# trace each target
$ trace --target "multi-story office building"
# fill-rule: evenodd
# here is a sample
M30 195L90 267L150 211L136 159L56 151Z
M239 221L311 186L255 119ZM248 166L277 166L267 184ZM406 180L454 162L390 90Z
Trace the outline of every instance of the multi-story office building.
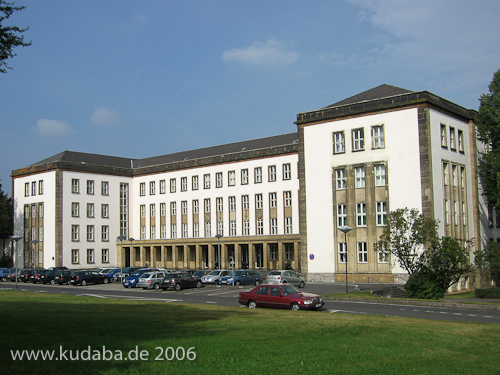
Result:
M385 254L375 252L374 245L383 230L388 213L398 208L416 208L429 217L440 221L440 234L467 240L474 239L476 247L483 246L487 240L500 238L500 230L494 225L493 212L486 207L480 193L476 171L478 147L473 120L475 113L426 91L414 92L387 85L383 85L321 109L296 115L297 132L284 135L137 160L67 151L22 169L13 171L13 187L16 213L15 234L25 233L22 245L24 265L50 266L63 264L75 268L115 265L144 265L196 269L230 266L233 259L236 267L271 269L290 267L301 270L309 280L342 280L346 270L353 281L362 282L372 278L386 283L404 272ZM346 237L337 229L344 224L352 228ZM117 236L124 236L127 240L117 241ZM457 288L467 287L466 280Z

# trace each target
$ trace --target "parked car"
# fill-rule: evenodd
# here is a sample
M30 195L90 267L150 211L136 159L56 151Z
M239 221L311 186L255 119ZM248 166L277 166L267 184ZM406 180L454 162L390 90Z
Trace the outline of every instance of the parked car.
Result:
M144 289L160 289L160 284L165 276L166 274L165 272L157 271L149 271L144 273L140 276L136 285L137 288L141 287Z
M59 267L51 267L44 273L40 274L39 282L46 284L50 283L51 285L55 284L55 279L54 281L55 276L60 270L64 270L68 268L66 267L63 266Z
M30 282L30 277L33 272L33 268L24 268L26 269L22 269L19 275L19 281L25 282L26 284L29 280Z
M116 280L115 275L120 272L120 268L107 268L100 271L101 274L109 276L111 280L111 282L114 282Z
M167 274L159 286L164 290L172 288L178 291L185 288L192 288L194 287L199 288L202 286L202 282L200 278L192 275L191 272L177 272L179 273Z
M237 286L242 285L260 285L263 281L263 277L260 271L252 270L237 270L232 272L228 275L220 278L220 285L235 285Z
M0 280L4 282L7 281L7 276L15 272L15 268L0 268Z
M305 287L305 280L300 274L295 271L285 270L275 270L268 273L266 277L266 283L271 284L290 284L295 285L301 288Z
M72 274L71 279L71 284L76 285L80 285L85 286L88 284L98 284L100 283L105 284L110 283L110 277L105 275L101 275L98 271L77 271Z
M193 272L193 276L201 278L202 277L209 274L211 272L208 270L201 270Z
M125 281L123 280L133 272L144 267L128 267L121 270L114 275L115 279L116 280Z
M229 275L232 272L229 270L212 270L208 275L202 276L201 280L203 284L204 283L208 283L218 285L221 277Z
M19 276L20 276L22 270L21 269L17 269L17 275L16 274L16 269L14 268L13 268L11 273L10 273L5 276L7 281L10 281L15 282L17 277L17 280L19 280Z
M58 270L55 275L54 278L54 282L59 284L60 285L66 284L70 284L73 271L69 270Z
M267 284L258 286L249 291L239 293L239 303L247 306L250 308L262 307L275 308L279 308L295 310L316 310L324 306L324 299L319 295L302 292L291 285L287 284Z
M123 280L122 285L126 288L135 288L139 279L141 275L148 271L156 271L156 269L141 268L143 269L138 269L133 272Z
M41 281L41 276L47 272L47 270L42 268L43 269L35 269L31 274L29 279L30 279L29 281L33 283L37 283Z

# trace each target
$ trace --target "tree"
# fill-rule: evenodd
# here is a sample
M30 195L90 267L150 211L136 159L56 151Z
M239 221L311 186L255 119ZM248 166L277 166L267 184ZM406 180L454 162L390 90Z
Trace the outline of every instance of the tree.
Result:
M475 262L476 266L480 269L485 277L490 280L493 280L497 286L500 286L500 244L492 241L489 241L486 246L485 249L476 251L474 255L475 255Z
M2 190L2 186L0 183L0 239L2 242L2 255L5 248L5 244L7 240L13 233L13 203L12 199L7 196Z
M22 33L28 30L28 27L24 28L20 28L16 26L4 26L4 21L10 18L11 15L16 11L20 11L24 9L24 6L19 7L14 5L14 3L8 3L3 0L0 0L0 73L7 73L6 69L11 69L6 62L6 60L17 55L12 51L16 47L21 46L25 47L31 45L31 42L25 42Z
M480 105L478 113L475 119L477 130L477 138L486 145L486 152L479 154L478 172L481 182L483 195L487 197L488 205L493 206L500 207L500 110L500 69L493 74L493 79L489 86L489 93L482 94L480 98Z

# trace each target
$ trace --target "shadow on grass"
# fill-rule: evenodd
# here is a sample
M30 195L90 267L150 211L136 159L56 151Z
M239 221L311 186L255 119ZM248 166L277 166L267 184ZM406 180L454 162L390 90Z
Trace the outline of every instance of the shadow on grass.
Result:
M233 308L220 308L213 306L115 300L105 300L88 297L58 296L11 292L2 292L0 296L0 311L2 311L2 332L5 339L0 359L4 371L21 374L34 372L38 374L51 373L93 374L108 373L111 366L118 373L136 368L140 370L142 360L103 360L105 349L108 359L111 351L114 359L119 359L119 351L127 358L129 351L148 351L148 361L153 361L161 350L154 348L183 347L186 352L191 347L198 345L206 338L215 333L208 322L236 317L240 318L250 311ZM54 351L54 357L60 357L57 362L48 360L13 360L12 355L13 350L29 350ZM82 359L82 354L88 353L89 360ZM79 355L79 360L69 360Z

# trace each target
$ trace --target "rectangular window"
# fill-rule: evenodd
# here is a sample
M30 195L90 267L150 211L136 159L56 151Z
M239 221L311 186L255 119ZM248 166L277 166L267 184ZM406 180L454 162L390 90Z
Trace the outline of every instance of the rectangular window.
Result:
M223 231L223 221L218 221L217 224L218 231L217 231L219 235L223 236L224 232Z
M364 203L359 203L357 204L356 205L357 225L359 227L366 227L366 204Z
M193 214L199 214L199 201L197 200L193 200L192 205L193 203Z
M73 242L78 242L79 240L79 225L72 225L71 228L71 237Z
M245 236L249 236L250 234L250 225L249 220L243 220L243 235Z
M341 204L337 205L337 226L339 227L348 225L347 224L347 205L345 204Z
M290 217L285 217L285 234L291 234L293 233L292 224L292 218Z
M79 194L79 179L72 179L71 189L72 193Z
M365 168L363 167L356 167L355 170L355 187L358 188L364 188L365 186Z
M87 203L87 217L89 218L93 218L94 216L94 204L92 203Z
M39 217L42 218L43 218L44 210L44 208L43 203L40 203L39 206Z
M456 150L455 132L455 128L451 127L449 128L450 140L450 149L452 150Z
M101 257L102 263L109 263L109 249L102 249L101 253Z
M255 168L254 169L254 182L257 183L262 183L262 169L261 167L257 167Z
M340 243L338 243L338 247L339 263L346 263L347 257L346 247L346 243L344 242Z
M275 235L278 234L277 218L271 218L270 221L270 231L271 235Z
M446 129L446 125L442 124L441 125L441 145L443 148L447 148L447 138Z
M384 226L386 225L387 215L387 202L376 202L376 212L377 222L377 226Z
M176 209L176 202L171 202L171 215L173 216L177 214Z
M274 165L272 165L268 167L268 177L269 182L273 182L276 181L276 166Z
M205 223L205 237L211 237L211 222L209 221Z
M236 211L236 197L234 196L230 196L229 199L229 207L230 211Z
M346 189L346 173L345 169L337 169L336 172L336 184L337 190L341 190Z
M79 262L79 250L77 249L72 249L71 252L71 260L72 264L78 264Z
M211 183L211 181L210 174L205 174L204 177L204 189L210 189Z
M216 198L217 213L218 212L223 212L223 198Z
M194 222L193 225L193 237L198 238L199 236L199 224L198 222Z
M87 180L87 194L89 195L93 195L94 193L94 181L92 180Z
M276 244L271 244L269 245L270 251L270 260L273 261L279 260L278 259L278 248Z
M249 208L249 196L247 195L243 195L242 198L242 210L248 210Z
M292 204L291 192L289 191L285 191L284 194L284 206L286 207L290 207Z
M160 231L160 238L162 239L166 239L167 234L166 229L166 224L161 224Z
M146 206L144 205L140 205L140 216L141 218L145 218L146 216Z
M104 225L102 226L101 227L101 240L105 242L109 241L109 226L105 225Z
M166 203L161 203L160 206L160 216L166 216Z
M204 199L204 212L206 213L210 213L211 211L211 202L209 197L208 199Z
M263 219L257 219L257 235L263 235Z
M94 240L94 226L92 225L87 225L87 233L86 231L87 237L86 235L88 243L89 242L93 242Z
M449 174L448 169L448 163L443 163L443 179L444 185L448 185L449 184L448 177Z
M141 226L140 229L140 238L141 240L145 240L146 238L146 228L145 226Z
M165 194L166 192L166 181L164 180L160 180L160 194Z
M353 151L360 151L364 150L364 131L363 127L358 129L353 129L352 132L352 147Z
M367 243L365 242L359 242L357 243L358 263L367 263L368 261Z
M32 183L32 188L31 192L32 196L36 196L37 191L36 186L36 181L35 181L33 182Z
M196 176L192 176L192 190L198 190L199 188L199 180L197 174Z
M30 194L30 190L29 183L25 183L25 197L28 197Z
M269 202L270 208L276 208L277 206L277 195L274 191L273 193L269 193Z
M228 174L228 185L231 186L235 186L236 184L236 172L234 171L229 171Z
M283 180L291 180L291 164L287 163L285 164L283 164Z
M465 151L464 138L463 131L459 130L458 131L458 148L460 153L464 153Z
M262 209L263 207L263 198L262 194L256 194L255 197L255 208L258 209Z
M187 223L183 223L182 226L182 238L187 238L188 236L188 225Z
M183 215L187 215L188 213L187 201L181 201L181 207L182 213Z
M156 191L156 186L155 181L150 181L150 190L149 194L151 195L155 195Z
M171 224L171 239L176 239L177 237L177 228L176 224Z
M230 223L230 235L234 237L235 235L236 237L236 222L235 220L231 220Z
M188 186L187 177L181 177L181 191L184 192L188 190Z
M156 217L156 205L154 204L150 204L150 217L152 218Z
M385 165L375 165L374 167L375 181L375 186L385 186L386 184L386 172Z
M462 202L462 222L463 226L466 226L467 224L466 207L465 202Z
M150 228L150 239L156 239L156 225L151 225Z
M39 195L43 195L44 189L43 180L39 180L38 183L38 193Z
M175 193L176 191L176 180L177 179L173 178L171 179L170 180L170 193Z
M94 262L94 249L87 249L87 263L89 264L93 264Z
M223 186L223 177L222 172L217 172L216 175L216 188L224 187Z
M333 133L333 139L334 145L333 150L334 150L333 154L338 154L345 153L345 136L343 131L341 132L337 132Z
M102 181L101 184L101 195L106 196L110 195L109 194L109 182L107 181Z
M378 263L388 263L389 259L389 254L384 248L378 251Z
M241 184L244 185L248 184L249 182L249 174L248 169L242 169L241 172Z
M75 202L72 202L72 208L71 212L72 217L79 217L79 203Z
M372 148L374 149L385 148L384 131L383 125L372 126Z
M140 196L145 196L146 194L145 183L143 182L141 183L140 184Z

